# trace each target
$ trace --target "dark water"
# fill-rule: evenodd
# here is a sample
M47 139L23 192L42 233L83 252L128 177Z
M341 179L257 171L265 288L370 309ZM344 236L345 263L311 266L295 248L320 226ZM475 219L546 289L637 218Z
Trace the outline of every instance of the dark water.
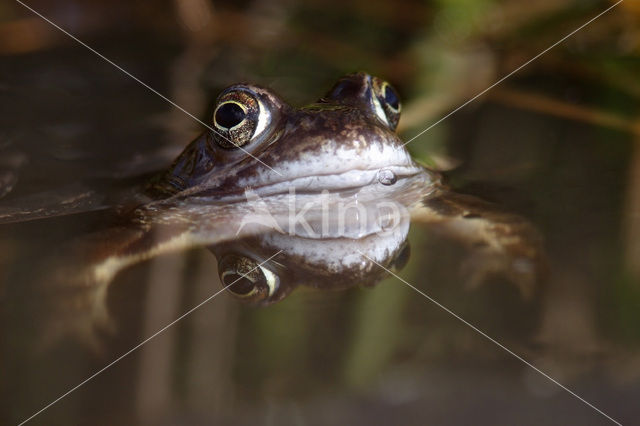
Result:
M407 281L623 424L635 424L640 408L640 288L637 155L638 89L628 77L637 66L637 48L628 48L627 21L638 17L622 10L503 84L503 91L476 101L409 145L420 159L458 167L448 175L454 187L494 202L529 219L544 236L550 272L525 295L520 287L497 275L472 288L464 265L470 254L434 229L415 224L410 231L411 259L400 275ZM327 291L299 288L283 301L265 308L248 307L224 292L34 418L32 424L489 424L612 424L606 418L397 279L389 278L371 288ZM74 199L84 213L0 226L0 294L2 318L2 424L21 422L219 290L215 258L205 248L160 257L125 270L110 287L107 298L112 323L95 327L89 318L77 317L74 294L50 285L48 261L70 242L111 224L112 215L106 210L126 190L169 162L201 129L194 121L82 47L52 31L38 34L37 18L18 7L0 9L4 27L19 32L24 43L4 43L0 66L0 92L4 113L0 118L0 205L28 211ZM310 2L307 6L262 2L202 8L194 15L175 1L151 7L143 3L31 4L136 76L206 121L216 93L227 84L247 80L269 85L296 104L312 101L343 73L362 68L391 80L406 99L403 134L407 139L607 6L608 2L523 11L509 2L487 2L487 10L464 9L402 1L399 7ZM502 29L487 30L491 10L503 13ZM27 29L8 28L14 22L28 22ZM497 70L484 83L481 70ZM213 22L199 21L210 12Z

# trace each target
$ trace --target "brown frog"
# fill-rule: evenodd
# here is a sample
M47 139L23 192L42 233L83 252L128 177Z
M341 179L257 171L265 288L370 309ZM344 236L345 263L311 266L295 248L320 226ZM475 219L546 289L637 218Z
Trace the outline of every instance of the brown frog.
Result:
M300 108L291 107L268 89L248 84L233 85L219 94L209 129L189 144L168 169L150 181L141 193L119 208L120 225L86 239L74 249L87 260L82 270L59 269L53 282L65 282L83 289L75 306L88 306L93 320L108 321L105 297L110 280L123 268L163 253L206 245L218 258L220 279L227 290L240 298L265 305L280 300L301 284L322 288L342 288L359 284L372 285L385 275L385 268L401 267L407 257L406 238L410 221L429 224L462 241L471 251L470 282L481 282L487 274L500 273L510 277L527 296L540 271L541 247L537 232L525 219L504 212L480 200L448 191L439 174L415 162L395 132L402 111L398 93L389 83L363 72L342 77L327 94L311 105Z

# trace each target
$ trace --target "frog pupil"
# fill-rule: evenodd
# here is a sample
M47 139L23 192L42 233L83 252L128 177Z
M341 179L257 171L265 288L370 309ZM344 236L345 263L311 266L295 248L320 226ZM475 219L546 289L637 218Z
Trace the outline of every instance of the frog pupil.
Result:
M232 291L233 293L241 295L245 295L251 292L255 286L254 283L247 278L241 275L234 273L230 273L232 274L225 275L223 279L224 285L228 286L228 290Z
M235 103L230 102L222 105L218 108L215 114L215 119L216 123L220 126L228 129L233 127L239 124L245 119L246 115L243 109L239 105Z
M387 86L385 89L384 94L384 101L394 109L397 110L399 106L399 100L397 95L394 90Z

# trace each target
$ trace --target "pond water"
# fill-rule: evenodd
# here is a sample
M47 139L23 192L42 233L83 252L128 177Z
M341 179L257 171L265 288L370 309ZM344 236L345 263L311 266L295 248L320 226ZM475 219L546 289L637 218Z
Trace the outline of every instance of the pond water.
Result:
M544 239L545 272L526 284L499 272L474 281L473 271L487 261L437 227L413 222L408 231L409 257L398 278L384 274L367 276L363 287L340 275L326 277L337 289L325 290L309 287L292 263L284 265L280 279L295 278L301 284L281 301L262 307L244 303L221 289L217 262L236 241L222 248L198 248L162 255L123 270L105 290L106 311L96 317L83 290L57 284L86 260L86 252L105 247L122 236L102 233L118 224L111 208L156 171L165 167L202 129L198 123L80 45L40 25L38 18L18 6L1 12L1 32L32 35L21 43L0 43L0 93L4 113L0 119L0 216L11 213L15 223L0 224L0 312L2 316L0 423L18 424L102 369L109 367L32 419L28 424L227 424L306 425L345 424L532 424L613 424L610 420L505 350L512 351L622 424L633 424L640 411L640 264L638 246L638 86L627 85L616 61L637 58L638 48L603 56L614 45L601 28L631 37L616 25L635 15L613 15L590 35L560 50L454 115L407 146L418 159L447 170L447 181L458 191L484 199L530 222ZM562 7L514 13L512 2L486 2L486 9L455 15L455 9L404 0L396 13L383 6L311 2L306 6L264 2L164 2L165 11L137 2L112 7L100 1L54 7L44 2L29 3L137 77L208 123L216 93L229 84L247 80L272 87L296 106L316 100L341 75L361 68L390 80L406 100L399 131L406 140L609 5L592 1L588 7ZM487 15L495 11L522 19L511 30L479 31ZM251 240L243 246L257 251L258 243ZM505 40L510 33L520 36L509 45ZM434 65L452 69L434 74Z

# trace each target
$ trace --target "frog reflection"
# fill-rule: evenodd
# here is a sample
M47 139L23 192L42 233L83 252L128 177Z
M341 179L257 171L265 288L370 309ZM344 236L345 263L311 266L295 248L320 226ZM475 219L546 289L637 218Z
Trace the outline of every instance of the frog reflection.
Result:
M119 206L120 226L92 238L101 243L95 248L80 246L87 265L72 279L69 270L58 274L66 284L85 289L75 305L86 307L95 320L108 318L105 300L108 283L125 267L163 253L199 246L212 246L224 270L232 271L223 280L234 275L232 265L242 264L242 259L228 260L224 248L233 249L232 240L256 237L266 233L272 236L271 247L276 249L275 238L305 241L309 249L296 257L286 250L284 254L298 265L318 254L323 244L342 244L343 251L365 266L363 273L352 275L352 284L376 281L384 271L367 260L363 254L375 253L380 264L386 265L396 256L406 233L387 249L384 242L372 243L370 249L356 249L361 243L375 238L385 229L380 220L359 221L359 214L346 226L329 228L329 232L311 240L307 230L298 228L290 219L304 213L312 225L322 223L325 207L330 213L347 199L369 212L377 213L379 202L389 202L402 207L414 222L424 223L458 239L470 248L470 275L481 282L487 274L501 273L510 277L525 293L537 279L541 255L539 235L524 219L503 212L477 200L450 192L441 181L439 174L420 165L413 160L396 132L401 110L399 95L389 83L363 72L342 77L329 92L315 103L295 109L266 88L240 83L224 90L218 98L212 120L213 131L207 131L191 142L167 170L145 185L142 191ZM293 286L282 277L297 270L289 264L290 268L259 279L280 279L280 290L259 290L257 294L268 293L267 302L281 300ZM333 287L332 275L349 276L348 269L332 271L319 264L314 266L315 287ZM248 271L246 264L265 257L265 252L256 258L241 250L245 265L234 270ZM235 285L236 293L252 293L251 285ZM305 211L305 206L322 198L327 203ZM266 220L245 221L248 215ZM256 246L269 245L265 236ZM291 243L286 249L303 246ZM261 207L256 211L254 198Z
M221 283L233 295L244 301L256 304L267 305L280 301L300 285L328 290L337 290L359 285L373 286L386 275L386 269L397 270L402 268L408 259L409 246L406 240L409 227L408 216L383 232L372 234L358 239L344 238L308 238L274 232L219 244L209 247L218 260L218 272ZM274 252L279 254L273 257Z

